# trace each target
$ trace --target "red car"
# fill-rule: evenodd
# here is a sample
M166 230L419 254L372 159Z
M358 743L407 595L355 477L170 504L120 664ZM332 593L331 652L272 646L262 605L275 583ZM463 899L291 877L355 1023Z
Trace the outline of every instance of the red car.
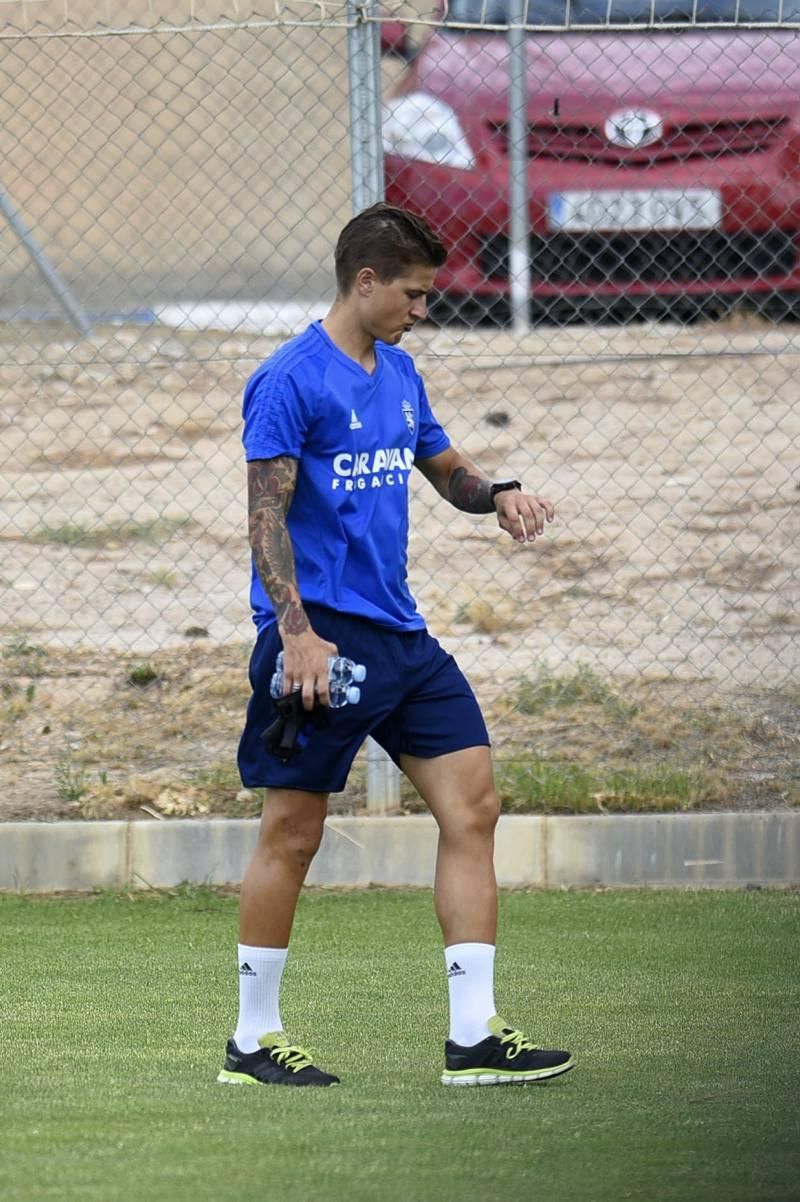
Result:
M766 309L775 301L791 310L800 294L800 0L570 0L572 31L527 33L528 175L532 311L559 317L635 309L686 313L727 308L744 296ZM508 43L506 33L457 29L455 22L507 23L510 0L450 0L444 19L415 54L406 47L402 26L384 26L383 50L408 55L410 63L383 114L386 198L424 215L446 240L451 256L436 281L441 299L469 316L509 309ZM564 23L567 0L529 0L528 25ZM626 30L619 25L656 21L670 27ZM617 29L581 31L580 27L611 21ZM799 28L767 28L781 17Z

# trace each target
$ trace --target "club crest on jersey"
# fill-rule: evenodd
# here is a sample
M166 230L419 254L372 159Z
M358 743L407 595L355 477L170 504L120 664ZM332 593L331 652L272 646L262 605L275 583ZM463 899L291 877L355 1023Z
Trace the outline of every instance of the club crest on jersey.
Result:
M413 435L415 428L415 415L413 405L406 399L404 399L401 406L403 415L409 430Z

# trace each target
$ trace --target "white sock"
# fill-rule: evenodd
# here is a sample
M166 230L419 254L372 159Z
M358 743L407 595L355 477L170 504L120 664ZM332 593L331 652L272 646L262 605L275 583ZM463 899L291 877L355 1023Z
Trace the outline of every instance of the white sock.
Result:
M234 1038L239 1050L246 1053L258 1050L260 1037L270 1032L283 1030L279 1009L279 991L288 948L262 948L238 944L239 968L239 1016Z
M448 980L450 1015L449 1039L463 1046L471 1047L489 1035L488 1019L495 1015L494 988L494 969L495 949L494 945L479 943L462 943L445 947L445 957Z

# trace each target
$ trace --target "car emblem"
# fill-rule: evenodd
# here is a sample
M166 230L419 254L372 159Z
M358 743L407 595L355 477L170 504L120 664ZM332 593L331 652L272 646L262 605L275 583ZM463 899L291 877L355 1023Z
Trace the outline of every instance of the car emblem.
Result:
M663 121L656 113L645 109L619 111L611 114L604 124L605 135L610 142L625 148L641 148L659 140L663 135Z

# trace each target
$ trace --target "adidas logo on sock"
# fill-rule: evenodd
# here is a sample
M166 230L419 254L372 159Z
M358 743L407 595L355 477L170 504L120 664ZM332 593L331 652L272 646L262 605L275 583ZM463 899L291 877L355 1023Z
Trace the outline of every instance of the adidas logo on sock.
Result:
M447 973L448 978L466 974L465 970L461 968L458 962L454 961L449 967Z
M246 961L240 965L240 975L251 975L255 976L257 974Z

